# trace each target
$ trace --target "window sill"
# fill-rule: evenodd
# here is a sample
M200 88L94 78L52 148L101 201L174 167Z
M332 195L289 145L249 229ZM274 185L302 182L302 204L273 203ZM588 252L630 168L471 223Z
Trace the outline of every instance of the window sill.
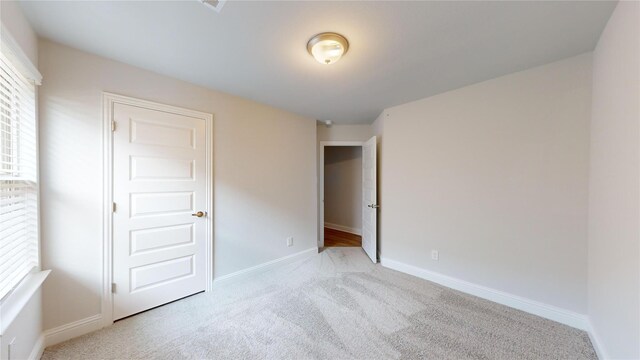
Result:
M47 270L30 273L0 304L0 336L4 334L7 329L41 286L51 271L52 270Z

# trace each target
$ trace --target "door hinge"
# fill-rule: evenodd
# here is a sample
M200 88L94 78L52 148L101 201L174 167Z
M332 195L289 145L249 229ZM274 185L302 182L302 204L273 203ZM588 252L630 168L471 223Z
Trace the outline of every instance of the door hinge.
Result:
M117 122L113 121L111 123L111 128L112 132L116 130L116 123Z
M116 292L116 283L112 283L111 286L111 292L114 293Z
M112 212L116 212L116 209L117 207L115 202L113 202L112 205Z

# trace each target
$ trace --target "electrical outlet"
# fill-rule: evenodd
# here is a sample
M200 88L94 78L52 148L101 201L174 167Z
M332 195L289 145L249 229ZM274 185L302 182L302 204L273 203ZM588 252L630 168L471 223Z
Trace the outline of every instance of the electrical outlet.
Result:
M439 259L439 254L438 250L432 250L431 252L431 256L432 260L434 260L438 261Z
M293 246L293 237L288 237L286 240L287 247L289 247Z

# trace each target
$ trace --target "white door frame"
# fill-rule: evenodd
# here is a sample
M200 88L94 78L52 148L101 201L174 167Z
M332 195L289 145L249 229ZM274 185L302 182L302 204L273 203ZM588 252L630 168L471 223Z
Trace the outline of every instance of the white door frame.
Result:
M318 247L323 249L324 245L324 180L325 154L325 147L332 146L358 146L362 148L365 142L363 141L320 141L320 158L319 163L320 171L319 169L320 177L319 181L320 185L320 190L319 188L320 196L319 202L320 204L320 218L319 231L320 237L318 241Z
M109 326L113 324L113 295L111 287L113 280L113 165L113 139L112 120L114 104L123 104L198 118L205 121L206 151L206 211L211 215L213 212L212 141L213 115L206 113L115 94L103 91L103 202L103 239L102 258L103 264L102 303L101 307L102 321L102 326ZM206 271L206 291L211 291L213 282L213 216L208 216L204 218L206 222L206 236L207 234L205 261Z

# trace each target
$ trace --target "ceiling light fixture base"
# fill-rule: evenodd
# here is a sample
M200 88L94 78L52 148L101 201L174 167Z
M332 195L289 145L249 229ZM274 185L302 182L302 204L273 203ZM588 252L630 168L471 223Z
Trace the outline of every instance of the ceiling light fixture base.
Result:
M310 39L307 44L307 49L310 55L311 55L320 63L329 65L336 62L345 54L346 54L349 48L349 42L345 37L337 33L330 32L318 33Z

